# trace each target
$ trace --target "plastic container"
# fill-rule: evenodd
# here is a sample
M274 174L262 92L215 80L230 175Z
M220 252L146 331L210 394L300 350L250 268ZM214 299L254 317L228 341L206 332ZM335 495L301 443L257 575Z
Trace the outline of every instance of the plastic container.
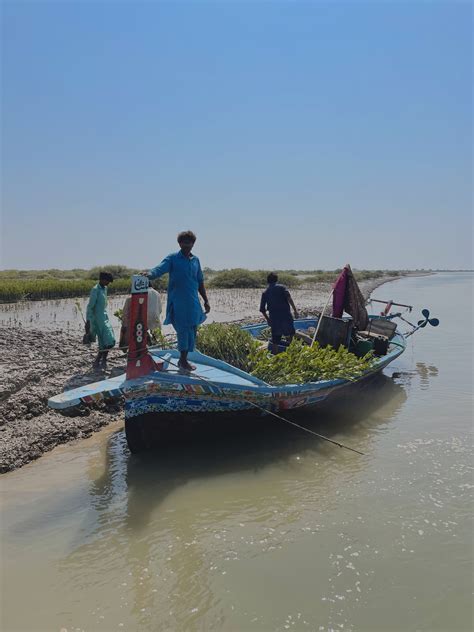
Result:
M354 353L358 357L363 357L368 353L373 350L373 340L361 339L356 342Z

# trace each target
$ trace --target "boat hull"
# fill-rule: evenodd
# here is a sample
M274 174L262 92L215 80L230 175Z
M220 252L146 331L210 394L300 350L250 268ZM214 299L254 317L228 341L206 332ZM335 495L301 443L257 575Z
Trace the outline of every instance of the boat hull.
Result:
M161 387L155 390L155 385L151 384L148 389L135 393L126 394L125 413L125 418L129 419L146 414L160 415L170 413L190 413L207 415L211 413L229 413L253 410L274 411L291 409L314 405L324 400L334 390L347 386L350 382L344 384L327 386L327 388L311 389L304 389L293 391L278 390L271 393L257 393L253 391L235 391L222 388L218 390L211 385L203 383L184 385L171 391Z
M318 413L321 408L325 409L325 404L346 399L350 401L360 393L381 375L381 368L352 383L347 383L337 388L332 388L313 396L308 396L285 398L274 398L275 402L261 401L262 409L242 402L237 406L222 407L209 410L205 403L189 399L187 405L188 409L183 411L184 403L173 411L166 403L158 402L158 410L152 401L148 401L146 411L136 414L136 409L126 408L125 425L126 438L131 451L135 453L172 444L184 444L198 440L206 441L246 433L273 431L276 418L267 411L284 413L285 417L291 418L305 411ZM268 407L263 410L263 403Z

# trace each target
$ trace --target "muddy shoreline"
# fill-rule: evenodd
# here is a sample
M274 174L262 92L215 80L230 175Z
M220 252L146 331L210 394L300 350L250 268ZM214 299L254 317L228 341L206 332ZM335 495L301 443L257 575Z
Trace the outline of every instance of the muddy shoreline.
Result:
M47 407L47 399L58 392L103 379L103 375L92 370L91 366L96 351L82 344L80 335L60 329L54 330L15 328L0 326L0 474L19 468L60 444L87 437L108 424L123 419L121 401L110 404L101 403L90 407L77 408L66 415ZM319 283L315 288L313 309L299 309L302 316L308 315L315 310L321 310L325 303L331 287L331 283ZM126 367L125 356L116 349L110 355L107 376L117 375L124 372ZM398 277L388 277L359 283L363 295L367 298L375 288ZM243 319L250 321L261 320L256 307ZM233 320L231 311L228 321Z

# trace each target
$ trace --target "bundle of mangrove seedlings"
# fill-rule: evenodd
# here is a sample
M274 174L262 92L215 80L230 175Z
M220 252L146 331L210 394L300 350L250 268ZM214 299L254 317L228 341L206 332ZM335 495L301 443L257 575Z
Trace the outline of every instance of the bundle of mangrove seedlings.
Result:
M258 339L264 341L268 342L270 341L272 337L271 329L269 326L264 328L260 331L258 335Z
M311 347L295 338L284 352L274 356L247 332L242 330L238 325L213 323L199 328L195 347L201 352L216 359L222 360L259 378L272 385L297 384L321 380L342 379L354 380L371 367L373 360L372 354L359 358L342 346L337 351L329 346L321 348L317 342Z
M337 351L329 346L321 348L317 342L311 347L294 338L288 348L280 354L272 355L262 348L253 350L250 358L251 374L272 385L291 384L297 384L321 380L344 379L353 380L369 369L373 361L371 353L360 359L341 345Z
M222 360L238 368L248 372L251 368L250 359L251 355L258 349L259 343L247 332L242 330L238 325L215 323L201 326L198 331L196 342L196 348L202 353L217 359Z

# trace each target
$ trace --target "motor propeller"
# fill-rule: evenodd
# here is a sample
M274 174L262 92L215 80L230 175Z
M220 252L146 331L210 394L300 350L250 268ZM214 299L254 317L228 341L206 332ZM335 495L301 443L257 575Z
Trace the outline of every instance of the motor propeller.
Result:
M433 326L436 327L440 324L440 322L438 318L430 318L430 311L426 308L425 307L422 311L422 315L424 316L424 319L418 321L418 328L424 328L428 323Z
M412 330L404 335L406 339L421 328L425 328L427 324L429 324L434 327L437 327L440 323L439 318L430 318L430 311L426 308L422 309L422 314L424 318L418 321L417 326L407 320L400 315L396 315L409 324L412 328Z

